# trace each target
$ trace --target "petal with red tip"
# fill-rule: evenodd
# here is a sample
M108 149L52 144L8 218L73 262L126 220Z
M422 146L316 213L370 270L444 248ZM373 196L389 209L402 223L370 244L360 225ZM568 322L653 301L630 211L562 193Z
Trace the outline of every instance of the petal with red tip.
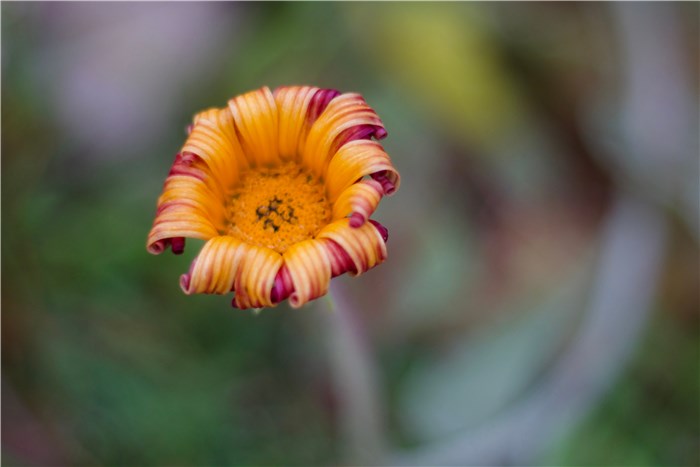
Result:
M229 236L219 236L211 239L206 243L197 257L193 262L188 273L183 275L180 282L182 289L186 294L199 293L224 294L234 290L236 294L236 303L239 308L260 307L273 305L270 295L277 272L282 264L282 257L278 253L266 248L251 245Z
M317 240L312 239L295 244L284 253L283 258L290 275L294 290L289 297L290 304L293 308L298 308L311 300L326 294L331 278L331 263L323 243Z
M242 148L235 131L233 116L228 108L222 109L210 109L196 115L191 131L182 149L182 153L190 153L195 154L204 160L217 180L221 183L223 188L228 188L237 180L241 171L248 165Z
M199 156L178 154L169 175L166 179L163 191L158 201L156 216L147 240L147 250L153 254L161 254L170 243L171 239L185 237L191 238L208 239L217 235L224 218L223 207L220 202L211 202L221 197L220 185L214 181L209 168ZM180 246L175 246L176 253Z
M324 111L312 125L302 155L302 163L315 172L317 176L325 175L329 160L343 146L351 141L386 134L383 124L372 108L368 106L360 94L346 93L332 99Z
M356 182L366 176L371 176L381 173L382 181L377 180L382 184L384 194L391 194L397 189L400 183L400 177L387 154L379 143L366 140L355 140L342 147L335 156L331 159L326 176L326 186L331 203L337 200L341 193Z
M349 219L342 219L333 222L322 229L316 237L320 239L324 238L332 240L345 251L351 260L354 266L354 271L350 271L350 275L359 275L384 261L387 256L386 245L379 231L372 223L368 222L358 228L354 228L349 225Z
M235 298L233 302L234 306L243 309L269 307L274 306L271 295L276 276L283 263L282 255L268 248L248 244L249 249L246 254L239 272L234 283Z
M350 215L350 226L355 228L364 224L375 211L383 195L383 189L380 183L372 179L366 179L354 184L344 190L333 205L332 217L333 221Z

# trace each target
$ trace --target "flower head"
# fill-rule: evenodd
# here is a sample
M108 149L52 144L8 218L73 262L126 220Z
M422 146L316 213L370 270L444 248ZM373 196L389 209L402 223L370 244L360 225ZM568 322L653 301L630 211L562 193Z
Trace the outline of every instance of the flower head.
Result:
M278 87L273 93L266 87L230 99L227 107L209 109L196 115L187 140L175 159L158 200L156 217L147 241L147 250L160 255L169 245L176 255L184 250L185 238L204 239L206 243L179 282L185 293L234 293L233 305L240 308L273 306L288 297L293 308L326 294L332 277L345 273L358 275L386 260L387 229L370 218L382 197L393 193L399 187L400 177L380 144L371 138L382 139L387 134L380 119L359 94L305 86Z

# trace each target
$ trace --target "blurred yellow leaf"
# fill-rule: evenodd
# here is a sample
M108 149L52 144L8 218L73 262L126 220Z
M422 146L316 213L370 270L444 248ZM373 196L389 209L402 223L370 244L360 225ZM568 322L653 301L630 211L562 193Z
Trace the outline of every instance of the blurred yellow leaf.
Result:
M365 38L390 79L411 94L428 110L441 126L458 138L464 137L488 148L498 143L521 116L522 104L515 84L501 59L497 45L487 31L484 13L475 6L456 4L403 4L401 9L386 5L378 5L368 14L367 8L357 8L353 17L362 19L353 22L358 28L355 33Z

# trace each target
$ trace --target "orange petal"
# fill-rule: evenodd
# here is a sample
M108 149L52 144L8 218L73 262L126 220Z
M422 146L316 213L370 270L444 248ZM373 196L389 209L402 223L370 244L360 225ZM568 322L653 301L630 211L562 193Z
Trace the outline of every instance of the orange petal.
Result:
M316 237L320 239L328 239L332 240L345 251L352 261L355 267L355 271L350 271L350 275L359 275L384 261L387 256L387 252L386 245L381 233L378 230L370 221L357 228L350 227L349 219L341 219L331 223L322 229Z
M199 293L224 294L231 291L243 257L247 251L247 245L240 241L231 237L217 236L207 242L193 262L188 273L181 276L180 283L182 290L187 294Z
M315 87L305 86L285 86L275 89L273 94L279 113L279 154L284 160L296 159L302 148L306 140L306 135L308 131L308 124L307 113L311 100L319 89Z
M184 237L206 239L218 235L218 231L222 226L224 214L219 185L213 181L213 177L208 167L200 157L191 154L187 155L179 154L165 182L163 192L159 198L156 216L147 240L147 250L154 254L162 253L169 243L171 239Z
M240 143L236 134L232 114L228 108L222 109L210 109L195 115L194 124L189 136L182 149L183 154L190 152L199 156L204 160L224 189L228 188L237 181L240 173L248 165Z
M273 250L263 247L248 245L248 249L241 266L240 271L234 283L235 295L233 305L241 309L252 308L270 307L274 306L271 295L277 273L283 264L282 256Z
M367 140L355 140L344 145L331 160L326 175L326 186L330 202L335 202L343 191L352 185L358 180L368 175L381 174L387 182L387 187L383 188L384 194L390 195L400 186L400 177L389 157L378 142Z
M373 135L380 138L386 135L383 124L372 108L368 106L364 100L359 94L347 93L334 98L315 122L309 131L308 137L302 153L302 162L320 177L324 176L330 159L338 149L353 139L362 138L368 138Z
M219 236L209 239L193 262L188 273L183 275L180 281L181 287L186 294L200 293L225 294L232 290L236 292L235 302L239 308L273 306L270 295L276 274L282 264L282 256L267 248L251 245L229 236Z
M217 230L213 228L209 222L201 218L197 218L183 219L183 215L174 215L172 216L163 216L158 218L149 234L147 241L147 250L153 254L160 254L166 249L172 239L181 238L196 238L205 240L217 235Z
M365 223L376 209L383 195L383 189L380 183L371 179L366 179L354 184L344 190L335 202L333 206L332 219L334 220L350 216L350 223L351 227L358 227Z
M228 104L246 156L251 165L270 165L279 162L278 135L278 111L273 95L268 87L264 87L258 90L249 92L231 99Z
M299 308L310 300L326 295L331 277L331 263L326 249L321 241L311 239L293 245L284 253L283 258L291 279L294 289L289 297L290 305L294 308Z

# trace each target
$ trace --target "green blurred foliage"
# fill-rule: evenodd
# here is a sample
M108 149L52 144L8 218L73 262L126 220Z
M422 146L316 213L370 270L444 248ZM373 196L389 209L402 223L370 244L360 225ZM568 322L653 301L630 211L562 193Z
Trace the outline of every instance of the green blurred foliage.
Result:
M640 352L622 376L616 387L570 438L566 439L548 454L545 463L549 465L608 465L645 466L668 465L697 465L698 439L694 433L698 422L697 402L700 391L700 381L697 376L697 369L700 346L696 331L682 328L667 312L656 317L642 343Z

